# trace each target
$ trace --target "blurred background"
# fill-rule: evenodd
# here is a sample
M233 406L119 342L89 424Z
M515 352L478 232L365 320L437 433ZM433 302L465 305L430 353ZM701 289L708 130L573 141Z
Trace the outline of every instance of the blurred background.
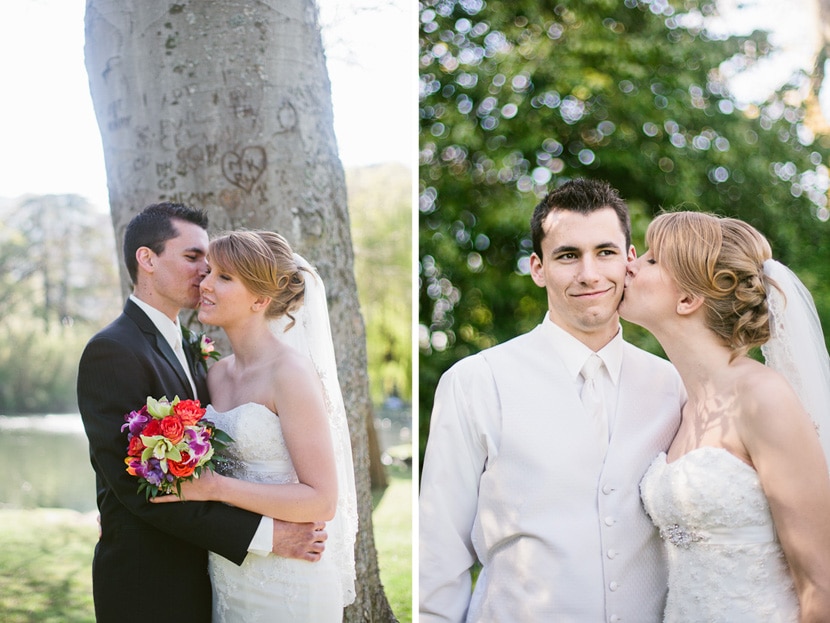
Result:
M657 210L679 206L742 218L769 237L775 257L791 267L813 293L826 332L830 327L830 225L828 207L830 131L825 81L830 13L826 0L623 0L486 3L476 0L425 0L420 3L419 96L419 412L421 453L426 443L433 395L439 376L457 360L531 329L546 312L545 294L529 279L529 219L535 205L554 186L572 177L601 178L618 188L631 207L634 245L642 253L644 230ZM642 329L625 324L626 339L661 355L657 342Z

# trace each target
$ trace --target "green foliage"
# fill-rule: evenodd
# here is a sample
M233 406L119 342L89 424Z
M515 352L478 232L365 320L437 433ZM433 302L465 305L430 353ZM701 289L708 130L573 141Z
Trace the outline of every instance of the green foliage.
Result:
M33 297L33 289L27 279L32 270L31 266L27 265L26 256L28 244L26 237L21 231L8 225L5 218L0 220L0 306L3 316L7 316L24 306Z
M405 400L411 400L412 358L411 326L412 322L412 252L411 171L402 165L389 164L346 171L355 260L355 271L359 298L366 325L368 366L371 396L374 403L381 404L387 396L396 395Z
M793 94L804 78L799 75L761 106L738 109L718 68L727 60L750 66L772 50L763 33L717 38L704 29L706 17L715 13L715 4L704 0L671 3L654 0L563 0L556 2L485 3L475 0L423 0L420 5L420 134L419 247L420 439L425 443L435 382L454 361L525 331L540 321L546 308L544 294L528 279L529 218L534 206L549 189L572 177L603 178L619 189L631 206L635 243L641 251L644 228L658 209L680 206L734 216L749 221L769 236L775 255L799 273L816 298L825 327L830 327L830 230L826 205L829 137L816 137L804 123L806 109ZM653 352L657 344L643 331L626 325L626 337Z
M77 363L86 342L96 330L115 316L121 305L115 263L115 248L112 227L108 217L95 211L88 202L74 195L48 195L26 198L14 204L0 206L0 376L0 413L41 413L70 412L76 409L76 384Z
M40 320L8 317L0 323L0 414L48 413L67 413L76 410L76 392L77 364L86 342L92 335L91 329L82 325L70 326L52 325L45 331Z

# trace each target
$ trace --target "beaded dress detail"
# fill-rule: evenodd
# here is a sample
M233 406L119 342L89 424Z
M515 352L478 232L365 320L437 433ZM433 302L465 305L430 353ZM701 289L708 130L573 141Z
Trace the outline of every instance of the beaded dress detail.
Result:
M724 623L795 623L798 619L798 605L790 572L775 533L769 506L754 469L722 448L701 447L670 463L666 463L666 454L662 453L653 461L640 484L641 495L646 510L659 530L665 544L669 573L669 589L664 621L668 623L691 622Z
M209 553L209 567L213 588L213 623L281 623L318 623L341 622L343 611L339 573L331 558L324 555L320 561L313 563L270 555L260 556L249 553L241 567L218 555ZM283 437L279 417L261 404L247 403L224 413L217 412L209 405L205 417L234 439L222 453L229 460L218 470L231 477L258 483L297 483L298 479Z

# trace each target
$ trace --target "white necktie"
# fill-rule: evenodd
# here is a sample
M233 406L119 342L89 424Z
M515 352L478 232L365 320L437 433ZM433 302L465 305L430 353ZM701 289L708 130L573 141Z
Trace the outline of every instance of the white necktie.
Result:
M580 396L584 405L596 428L601 450L606 451L608 444L608 423L604 405L603 394L599 378L603 362L597 354L593 352L582 368L580 373L584 379L584 383Z
M181 340L175 340L173 349L176 356L182 366L189 381L194 397L198 398L194 382L191 374L189 365L183 349Z

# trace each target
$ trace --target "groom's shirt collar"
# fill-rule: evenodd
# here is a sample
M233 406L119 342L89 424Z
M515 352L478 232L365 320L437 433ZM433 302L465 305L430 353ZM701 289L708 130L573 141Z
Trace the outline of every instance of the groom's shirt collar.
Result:
M575 379L579 377L582 367L593 351L579 340L556 324L550 318L548 313L541 325L544 334L552 344L554 349L561 358L570 376ZM616 334L608 344L596 353L603 361L609 376L615 387L618 385L622 363L623 349L622 327L620 326Z
M181 327L177 316L175 323L167 315L132 294L128 298L135 303L148 317L164 338L168 343L175 353L176 352L177 344L181 345L182 339Z

